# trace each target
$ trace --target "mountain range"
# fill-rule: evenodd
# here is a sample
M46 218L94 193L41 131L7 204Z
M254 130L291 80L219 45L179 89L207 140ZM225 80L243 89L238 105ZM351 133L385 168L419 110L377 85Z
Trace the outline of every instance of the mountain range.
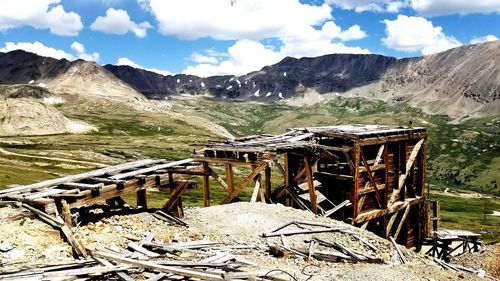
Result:
M399 59L380 55L334 54L317 57L299 59L288 57L278 63L241 76L232 75L203 77L181 74L165 76L157 73L128 66L107 65L101 66L93 62L60 60L45 57L19 50L0 54L0 84L42 85L52 92L59 93L73 92L126 100L159 99L186 94L194 95L208 94L218 99L272 102L306 96L310 93L319 94L326 97L330 95L359 96L371 99L379 99L391 102L407 102L432 114L443 114L455 117L479 117L498 114L500 110L500 40L492 42L463 46L435 54L421 57Z

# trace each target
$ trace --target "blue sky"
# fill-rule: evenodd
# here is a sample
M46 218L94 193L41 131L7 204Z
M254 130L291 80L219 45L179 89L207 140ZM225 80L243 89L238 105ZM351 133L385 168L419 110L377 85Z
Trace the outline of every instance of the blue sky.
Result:
M467 0L324 0L299 1L295 0L47 0L0 0L0 52L22 49L58 58L93 60L100 64L126 64L162 73L188 73L203 76L222 74L242 74L277 62L286 56L300 57L322 55L332 53L373 53L399 57L427 55L465 44L494 40L500 37L500 0L471 1Z

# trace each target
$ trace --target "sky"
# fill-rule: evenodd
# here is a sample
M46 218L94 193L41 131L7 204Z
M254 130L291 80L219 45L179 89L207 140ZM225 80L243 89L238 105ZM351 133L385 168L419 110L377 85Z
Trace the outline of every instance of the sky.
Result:
M103 65L107 64L128 65L160 73L165 75L181 73L192 74L204 77L223 74L241 75L278 62L286 57L312 57L335 53L379 54L401 58L433 54L462 45L497 40L500 36L500 0L278 0L0 0L0 53L21 49L47 57L90 60Z

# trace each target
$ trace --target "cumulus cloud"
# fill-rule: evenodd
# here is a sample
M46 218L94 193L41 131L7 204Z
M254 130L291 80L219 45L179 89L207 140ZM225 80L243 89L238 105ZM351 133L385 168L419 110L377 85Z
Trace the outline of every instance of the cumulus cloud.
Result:
M438 1L434 0L411 0L411 7L419 14L425 16L435 16L452 14L456 14L485 13L500 13L500 1L496 0L483 0L479 1L463 0L442 0Z
M482 43L487 42L498 40L498 38L496 36L492 35L488 35L486 36L480 37L471 39L469 43L472 44Z
M203 63L214 64L218 62L218 59L214 56L208 56L201 54L197 52L193 52L191 56L191 60L197 63Z
M34 43L28 42L21 42L17 43L11 42L6 42L4 47L0 49L0 52L9 52L15 50L22 50L40 55L40 56L56 58L57 59L66 59L70 60L75 59L73 55L65 52L65 51L45 46L45 45L38 41L32 42Z
M241 75L253 71L258 70L267 65L275 64L287 56L299 57L310 56L315 56L319 54L338 53L369 53L368 50L357 47L348 47L341 43L333 43L327 40L300 44L283 44L279 50L275 50L274 46L266 46L258 41L245 39L237 41L232 47L228 47L227 58L216 64L202 63L192 66L188 66L182 73L205 77L215 75L222 75L226 74Z
M132 21L126 10L110 8L106 12L106 16L100 16L91 24L90 28L91 30L114 34L123 35L130 31L134 33L137 37L142 38L147 35L147 29L152 28L152 26L146 21L138 24Z
M442 51L462 45L458 40L451 36L444 34L440 26L434 26L432 22L422 17L407 16L403 15L398 15L397 19L393 20L384 20L386 27L386 37L382 39L383 44L389 48L405 52L414 52L419 51L424 55L430 54Z
M297 26L312 26L320 24L327 20L332 18L331 8L327 3L320 6L308 4L303 4L296 0L219 0L215 1L197 0L175 0L171 1L149 0L151 10L159 23L159 30L162 34L175 36L182 39L194 39L208 37L218 40L231 40L246 39L259 40L264 38L279 37L283 32L284 27Z
M333 53L369 53L367 49L346 46L343 42L365 38L366 34L358 24L344 29L336 25L332 18L332 8L326 3L319 5L302 3L298 0L219 0L215 1L195 0L173 0L169 1L149 0L149 4L152 13L158 22L159 32L165 35L187 40L192 40L208 37L217 40L233 40L237 41L226 52L226 57L217 56L207 53L195 53L191 55L190 60L199 64L186 67L184 72L204 76L219 74L240 74L259 69L266 65L277 62L286 56L302 57L307 56L316 56ZM273 46L266 46L261 42L273 42Z
M18 0L14 1L0 1L0 31L23 26L30 26L39 29L49 29L51 33L62 36L76 36L83 27L80 16L74 12L65 12L63 5L54 5L60 3L60 0Z
M71 49L75 51L76 55L77 58L89 61L98 61L100 56L99 55L97 52L94 52L90 54L86 52L84 45L76 41L71 44Z
M394 13L398 12L409 5L408 0L329 0L326 2L342 9L350 10L354 10L357 12L364 12L368 11L375 12L387 12Z
M172 73L168 71L158 69L154 68L146 68L125 57L122 57L118 59L116 65L123 65L130 66L136 68L142 69L160 74L165 76L170 75L172 75Z
M46 57L51 57L57 59L63 59L73 60L79 58L86 60L94 61L98 61L99 57L99 54L95 52L91 54L86 53L84 45L78 42L73 42L71 45L71 49L76 53L74 54L68 53L62 50L61 50L46 46L42 43L38 41L33 42L20 42L16 43L12 42L6 42L4 47L0 48L0 52L9 52L15 50L22 50L40 55Z

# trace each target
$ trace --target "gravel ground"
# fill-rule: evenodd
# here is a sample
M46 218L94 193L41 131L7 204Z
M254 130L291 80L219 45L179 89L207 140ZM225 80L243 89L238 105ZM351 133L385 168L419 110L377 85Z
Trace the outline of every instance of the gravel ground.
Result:
M126 238L131 236L142 238L149 233L156 233L154 243L186 242L204 239L219 242L225 246L246 245L256 245L254 249L229 249L223 246L211 251L210 255L221 252L230 252L256 264L255 267L246 267L248 271L268 271L277 269L285 271L295 277L290 280L440 280L477 280L475 276L443 270L426 257L401 247L409 263L402 265L397 261L395 249L390 242L371 233L337 221L315 216L311 213L278 205L239 202L234 204L215 206L207 208L186 208L185 219L189 224L189 228L171 225L156 218L151 213L140 213L129 215L115 215L80 227L74 237L83 241L88 248L93 249L113 246L126 248L130 240ZM288 246L307 250L309 244L305 241L315 237L331 242L336 242L367 255L384 261L384 264L339 262L333 263L289 255L278 258L268 252L268 244L282 244L279 238L262 238L263 233L289 222L298 220L332 224L352 230L377 247L377 251L372 250L348 234L339 232L286 236ZM46 251L60 247L68 247L50 227L19 210L8 208L0 208L0 225L2 229L0 240L6 241L27 252L17 265L29 266L31 264L48 262ZM65 253L58 259L50 260L56 263L72 259ZM180 258L198 260L202 257L187 253ZM288 230L295 228L291 225ZM319 250L328 250L326 247Z
M62 263L74 259L71 257L71 247L60 238L60 233L34 217L29 211L23 209L8 207L2 207L0 211L0 272L7 271L37 263L43 264L48 263Z
M487 271L491 275L495 277L500 279L500 243L495 243L495 244L487 246L479 252L475 253L468 253L454 257L452 261L454 263L461 264L461 265L479 270L481 269Z

